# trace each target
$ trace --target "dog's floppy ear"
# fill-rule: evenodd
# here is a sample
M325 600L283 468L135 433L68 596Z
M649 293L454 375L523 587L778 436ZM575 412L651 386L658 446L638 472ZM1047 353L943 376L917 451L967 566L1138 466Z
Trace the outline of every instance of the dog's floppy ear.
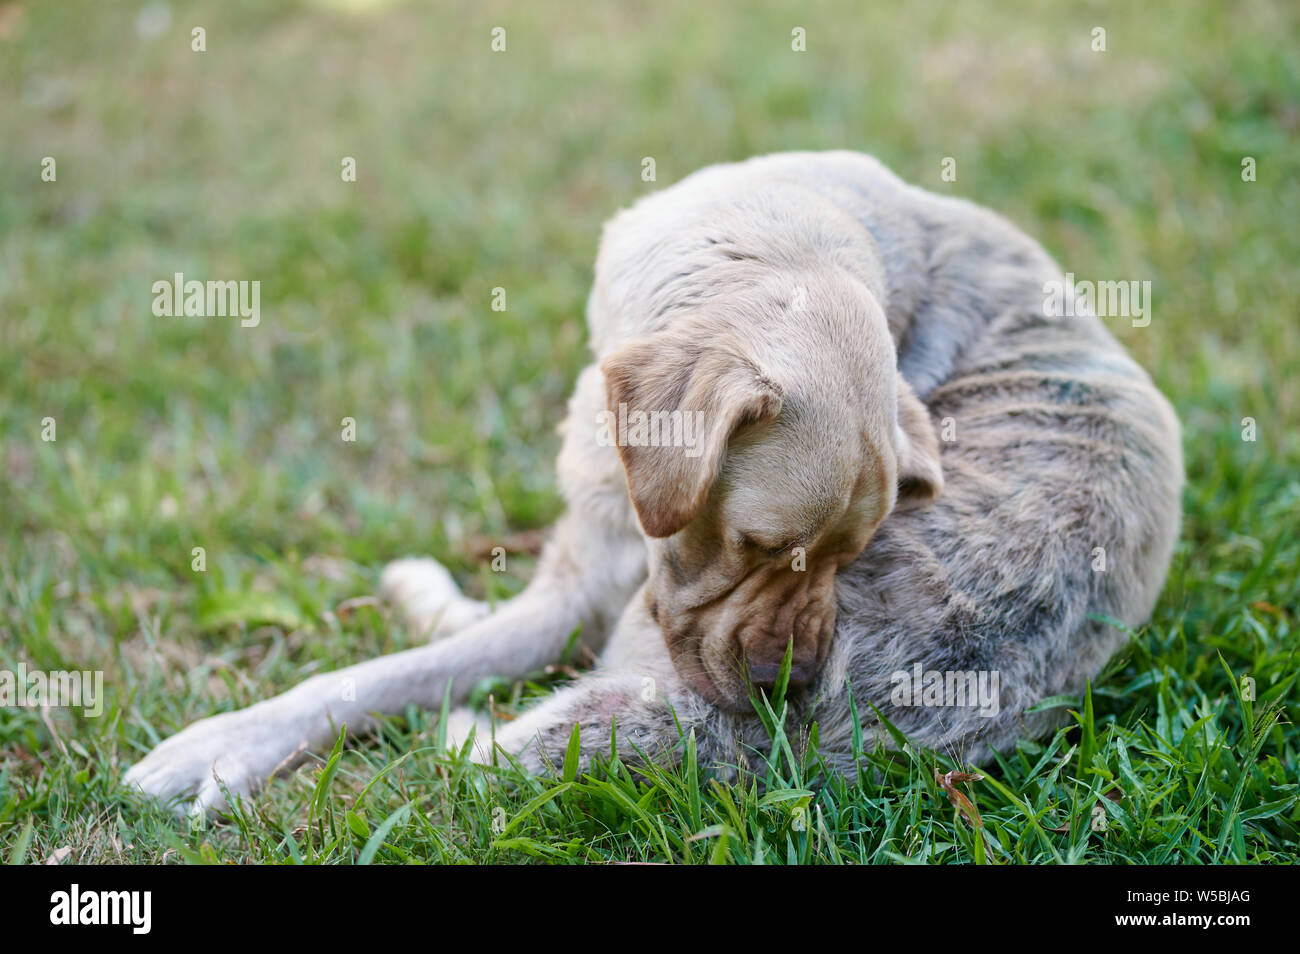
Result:
M605 358L601 366L605 378L609 428L625 469L629 493L645 533L660 539L676 533L699 513L724 462L729 439L742 425L772 419L781 411L782 391L725 338L709 342L667 330L635 341Z
M905 509L925 504L937 497L942 490L944 482L939 453L939 444L928 411L901 375L898 379L898 430L897 434L898 482L898 496L895 509Z

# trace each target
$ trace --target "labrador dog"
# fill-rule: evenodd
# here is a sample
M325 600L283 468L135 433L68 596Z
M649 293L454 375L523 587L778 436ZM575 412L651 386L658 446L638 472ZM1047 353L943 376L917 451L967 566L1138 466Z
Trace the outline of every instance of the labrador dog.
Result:
M561 658L574 629L603 662L504 726L487 727L472 713L455 713L452 735L475 732L477 758L489 761L499 747L538 773L560 759L577 724L583 764L615 744L624 760L681 758L685 734L693 732L698 759L726 776L771 744L753 700L782 680L790 726L818 724L820 753L832 768L853 771L854 716L876 744L892 744L878 713L914 741L970 763L1055 726L1059 710L1034 710L1045 697L1081 691L1154 607L1178 532L1183 474L1178 423L1169 405L1083 302L1063 317L1044 293L1064 276L1038 244L986 209L910 187L865 154L784 153L705 169L617 214L605 227L587 311L594 363L579 375L563 431L557 474L566 505L526 590L494 611L461 595L445 570L432 560L400 560L382 573L381 590L432 642L314 678L271 700L200 721L168 739L127 772L128 784L197 812L220 810L334 738L339 726L363 734L383 715L464 700L483 676L521 677Z

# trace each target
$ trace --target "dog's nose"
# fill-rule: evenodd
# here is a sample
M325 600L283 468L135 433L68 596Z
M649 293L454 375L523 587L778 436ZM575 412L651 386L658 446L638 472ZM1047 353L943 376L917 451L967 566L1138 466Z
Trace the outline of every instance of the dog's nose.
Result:
M751 681L755 688L763 690L769 694L774 690L781 669L781 660L774 661L751 660L748 667ZM792 689L802 688L811 682L815 673L813 665L792 660L789 676L788 687Z

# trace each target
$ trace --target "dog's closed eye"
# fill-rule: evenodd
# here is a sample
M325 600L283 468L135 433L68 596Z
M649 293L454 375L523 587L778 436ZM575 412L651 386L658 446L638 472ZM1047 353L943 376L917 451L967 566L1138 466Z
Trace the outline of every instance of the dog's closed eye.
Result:
M771 545L742 533L740 537L741 543L746 549L769 556L778 556L797 545L798 541L794 540L778 545Z

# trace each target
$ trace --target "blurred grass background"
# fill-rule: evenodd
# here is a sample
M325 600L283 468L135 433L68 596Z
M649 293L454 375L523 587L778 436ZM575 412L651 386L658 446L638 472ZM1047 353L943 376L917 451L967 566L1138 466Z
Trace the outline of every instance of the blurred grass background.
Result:
M484 572L475 541L543 525L556 514L553 430L586 353L582 314L601 222L621 206L706 164L787 149L851 148L874 153L909 182L991 206L1022 226L1079 278L1151 280L1151 326L1110 325L1171 398L1183 419L1189 478L1184 543L1154 626L1180 674L1223 684L1216 653L1279 679L1295 669L1300 449L1300 56L1300 8L1283 2L955 4L619 3L211 2L191 3L0 3L0 628L0 664L105 670L110 714L92 724L66 712L0 711L0 847L26 837L34 854L69 842L84 860L157 857L167 838L139 838L130 851L95 812L116 811L107 780L158 738L198 716L280 691L312 672L408 645L404 632L373 607L336 615L339 600L368 593L384 560L428 552L447 562L475 595L512 593L528 575L528 558L513 559L505 579ZM180 271L188 278L261 280L261 324L153 316L151 283ZM1295 776L1295 742L1288 727L1273 756ZM1242 417L1257 420L1258 442L1241 441ZM357 182L341 181L342 157L356 157ZM945 156L957 159L957 182L939 180ZM492 53L490 30L505 27L507 51ZM57 182L40 181L44 156L56 158ZM342 418L357 420L357 442L340 440ZM807 53L791 51L792 28L806 29ZM206 548L208 572L190 570L195 546ZM507 290L508 311L488 307L495 286ZM658 182L640 180L645 156L656 159ZM1241 181L1244 156L1257 160L1257 182ZM206 53L190 50L194 26L206 29ZM1107 51L1091 51L1093 27L1106 28ZM57 420L57 442L41 441L43 418Z

